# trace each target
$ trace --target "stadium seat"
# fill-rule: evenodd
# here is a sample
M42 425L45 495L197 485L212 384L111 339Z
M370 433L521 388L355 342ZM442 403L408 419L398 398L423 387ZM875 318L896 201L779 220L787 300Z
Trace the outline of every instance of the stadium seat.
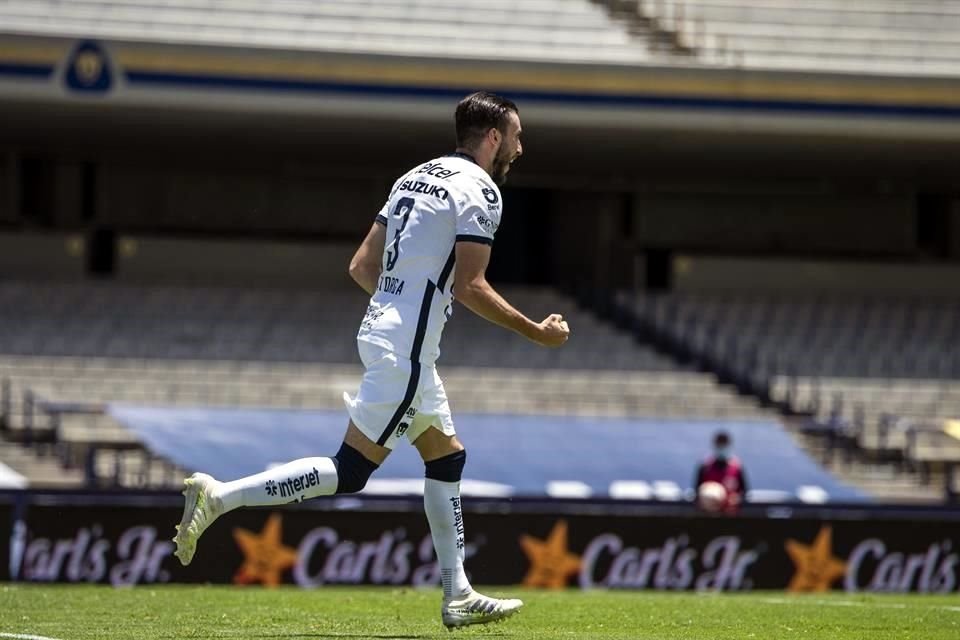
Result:
M639 12L649 19L663 23L678 33L678 38L696 48L700 61L753 68L898 74L955 74L960 55L960 44L955 36L960 24L960 7L950 2L897 3L881 0L865 3L853 3L840 0L815 0L811 2L787 3L776 0L652 0L637 3Z
M861 450L875 457L909 458L917 449L908 447L908 434L925 424L960 417L960 311L954 300L805 295L783 296L733 292L727 293L681 293L620 297L620 302L640 327L645 327L677 350L743 388L784 408L790 414L809 415L817 427L839 431L853 440Z
M145 471L158 461L133 454L143 447L106 413L111 406L208 408L219 407L342 411L342 393L357 387L361 369L354 339L366 300L361 291L311 291L139 285L97 282L21 282L0 280L0 409L9 433L54 442L63 461L72 468L82 465L100 481L145 482L168 476ZM595 318L561 295L539 288L504 287L504 295L535 318L560 311L575 328L575 339L560 351L543 349L458 308L447 331L439 364L451 402L458 413L580 417L757 418L764 414L754 401L716 383L715 377L684 367ZM106 464L124 465L103 475Z
M4 31L42 35L96 37L140 41L187 42L200 45L363 52L376 53L570 61L595 60L642 62L650 57L644 43L608 15L603 8L581 0L515 3L501 0L460 2L441 0L411 4L404 2L349 2L282 0L266 4L249 0L213 0L209 2L121 0L73 0L69 2L13 0L0 5L0 17Z

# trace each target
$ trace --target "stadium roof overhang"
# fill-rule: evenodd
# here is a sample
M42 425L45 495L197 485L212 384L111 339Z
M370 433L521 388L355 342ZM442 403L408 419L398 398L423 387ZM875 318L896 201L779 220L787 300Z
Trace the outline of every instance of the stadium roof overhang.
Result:
M396 167L452 146L451 110L457 99L473 88L490 88L514 97L521 106L528 154L516 179L529 182L635 182L638 177L661 174L807 175L836 174L951 181L960 157L960 98L955 79L877 77L753 72L696 68L650 68L434 59L205 48L136 43L97 43L0 37L0 144L35 147L68 145L105 153L135 146L157 152L244 156L247 162L281 156L288 161L362 163L371 171L395 172Z

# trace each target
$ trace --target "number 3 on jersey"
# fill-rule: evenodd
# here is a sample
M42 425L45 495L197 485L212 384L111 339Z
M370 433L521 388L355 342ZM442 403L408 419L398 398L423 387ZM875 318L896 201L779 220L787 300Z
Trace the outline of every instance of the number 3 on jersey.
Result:
M386 254L385 271L391 271L395 266L399 257L400 251L399 245L402 232L404 231L415 203L415 199L408 197L403 197L398 202L392 214L393 217L402 219L393 240L387 247Z

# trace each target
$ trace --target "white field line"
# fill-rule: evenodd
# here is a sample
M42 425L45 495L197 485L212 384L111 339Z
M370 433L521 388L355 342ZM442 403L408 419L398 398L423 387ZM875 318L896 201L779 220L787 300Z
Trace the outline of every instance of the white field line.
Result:
M960 612L960 606L924 605L908 605L900 603L884 603L853 601L815 600L800 598L795 599L783 598L762 598L758 600L763 603L781 605L788 604L793 605L798 604L818 606L849 607L862 607L892 609L920 608L934 610L940 610Z
M0 633L0 638L7 638L15 640L57 640L57 639L44 636L25 634L4 633Z

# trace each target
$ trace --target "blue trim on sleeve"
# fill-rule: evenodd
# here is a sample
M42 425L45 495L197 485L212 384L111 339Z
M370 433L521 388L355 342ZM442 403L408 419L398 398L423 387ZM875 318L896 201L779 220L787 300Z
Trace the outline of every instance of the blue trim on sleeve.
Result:
M389 223L386 217L382 215L378 215L375 220L375 222L381 224L385 226Z
M470 242L489 245L493 245L493 239L484 236L464 234L459 234L455 237L457 242Z

